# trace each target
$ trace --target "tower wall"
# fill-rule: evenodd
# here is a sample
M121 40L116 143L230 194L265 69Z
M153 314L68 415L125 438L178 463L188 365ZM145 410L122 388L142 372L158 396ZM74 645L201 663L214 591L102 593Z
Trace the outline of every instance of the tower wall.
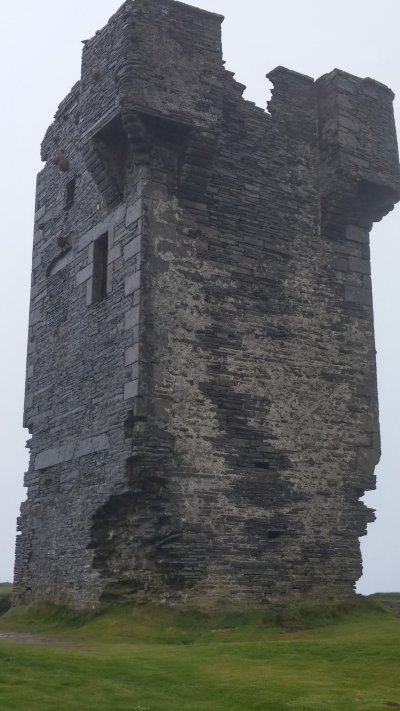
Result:
M59 108L41 148L46 165L38 177L25 418L32 435L27 500L22 506L16 559L15 598L19 603L41 598L82 607L115 598L201 605L284 604L299 598L313 600L350 595L361 572L359 539L375 516L359 499L375 486L374 469L380 453L372 299L368 240L372 222L382 218L400 198L400 181L391 91L370 79L362 80L337 70L317 81L280 67L268 75L275 86L268 113L242 98L243 88L223 66L220 36L221 17L169 0L128 1L83 50L82 78Z

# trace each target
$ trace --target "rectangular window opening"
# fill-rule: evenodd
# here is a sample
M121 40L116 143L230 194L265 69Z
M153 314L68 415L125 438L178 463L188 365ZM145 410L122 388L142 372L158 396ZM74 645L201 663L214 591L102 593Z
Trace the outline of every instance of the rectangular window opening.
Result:
M107 291L107 271L108 249L108 233L105 233L95 240L93 246L93 284L92 303L97 303L101 301L106 297Z
M69 209L73 204L75 199L76 178L75 177L67 183L66 190L66 196L65 209Z

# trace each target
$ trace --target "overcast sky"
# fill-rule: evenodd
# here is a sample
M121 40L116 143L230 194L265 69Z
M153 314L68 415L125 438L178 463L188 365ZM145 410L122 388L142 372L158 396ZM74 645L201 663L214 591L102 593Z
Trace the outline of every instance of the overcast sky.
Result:
M58 105L80 76L81 40L89 38L104 25L120 4L118 0L72 0L57 3L52 0L21 1L2 5L0 53L2 110L0 115L2 160L0 175L2 207L0 302L0 330L3 345L0 350L1 399L0 410L0 581L12 580L16 518L21 500L25 497L22 480L27 464L25 442L29 435L22 428L22 420L34 199L36 172L42 168L39 153L40 143ZM198 0L191 4L226 16L223 27L224 53L227 69L236 72L236 78L248 87L245 97L265 108L270 86L264 75L278 64L316 78L336 67L362 77L370 76L390 86L399 98L394 104L400 126L399 0L278 0ZM400 206L372 232L372 262L382 435L383 456L377 471L379 488L365 497L366 504L377 509L378 522L369 526L369 535L362 540L364 575L358 586L360 592L367 594L377 591L400 591L399 541L400 537L399 495L400 491L398 444L400 385L399 364L400 332L398 309L400 302L400 211Z

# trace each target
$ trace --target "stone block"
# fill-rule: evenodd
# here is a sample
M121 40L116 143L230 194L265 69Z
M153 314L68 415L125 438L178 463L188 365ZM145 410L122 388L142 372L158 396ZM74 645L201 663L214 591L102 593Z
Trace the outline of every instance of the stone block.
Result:
M381 440L380 433L378 432L374 432L372 435L372 447L380 453L381 451Z
M108 264L110 264L121 257L122 252L121 245L120 243L117 243L114 247L109 250L108 255Z
M351 241L360 242L364 244L369 244L369 233L367 229L362 228L355 226L350 225L346 229L346 239Z
M347 244L343 244L340 242L337 243L333 242L331 246L332 250L333 251L342 255L349 255L357 257L362 257L362 249L363 249L362 245L356 246L350 246Z
M42 180L37 184L36 189L36 196L39 197L44 191L45 193L46 185L46 181L44 180Z
M357 395L367 397L377 397L377 384L375 379L371 380L366 380L358 385L356 389Z
M46 208L44 204L40 209L39 208L35 214L35 222L37 222L42 219L45 214L46 210Z
M116 229L115 228L115 224L108 229L108 250L110 251L113 249L115 241L115 233Z
M135 381L130 382L125 385L124 392L124 400L126 400L137 397L138 395L138 389L139 381L137 380L133 380Z
M93 276L93 262L92 262L76 274L76 285L77 287L89 279Z
M369 475L373 474L376 466L379 462L380 457L379 452L375 449L359 448L357 455L357 468L360 473L364 474Z
M135 344L139 342L139 332L140 334L139 328L139 324L138 324L134 326L132 330L132 340L133 344Z
M75 445L74 443L69 443L58 447L46 450L37 454L35 460L35 469L36 471L67 462L73 459L74 455Z
M93 277L92 277L87 280L86 301L86 305L89 306L93 304Z
M140 253L141 247L141 237L139 236L127 243L124 249L124 262L130 259L136 255Z
M140 312L140 308L139 306L135 306L127 312L125 314L125 330L128 330L139 324Z
M34 233L33 242L33 246L35 247L39 245L43 238L43 230L40 229L36 229Z
M372 306L372 291L368 290L368 289L346 285L345 288L345 299L350 302L361 304L368 306Z
M109 442L106 433L98 436L92 437L85 440L80 441L77 445L76 450L74 454L76 458L79 458L94 453L104 451L109 449Z
M33 393L28 393L25 395L24 406L24 410L28 410L28 409L32 408L33 402Z
M38 284L34 284L31 288L30 294L30 298L31 302L35 299L39 292L39 286Z
M136 344L125 350L125 366L129 366L138 361L139 359L139 347L137 343Z
M142 199L140 198L132 205L127 208L126 217L126 226L128 227L142 217Z
M139 376L139 364L140 363L136 362L132 364L131 378L132 376L132 381L134 381L138 380Z
M348 259L348 264L349 270L360 273L370 275L371 269L370 261L350 256Z
M139 305L140 303L140 297L141 293L140 288L133 293L133 306Z
M109 449L109 442L106 434L100 435L76 442L73 442L40 452L35 459L35 469L39 470L65 463L74 459L78 459L93 453L101 452Z
M106 293L109 294L112 292L113 286L113 265L117 263L118 262L114 262L110 264L109 264L107 268L107 278L106 289Z
M117 271L123 267L123 259L122 256L120 259L114 260L116 261L112 263L113 271Z
M348 271L349 266L348 264L348 260L344 258L335 258L331 260L331 267L336 270L345 272Z
M379 425L379 421L377 416L369 413L367 414L362 413L364 414L360 414L360 423L362 428L365 432L374 433L379 433L380 428Z
M42 317L42 313L41 308L35 308L31 313L29 317L29 326L32 326L36 324L40 321Z
M137 271L127 277L125 281L125 297L131 294L140 288L140 275L141 275L140 271Z

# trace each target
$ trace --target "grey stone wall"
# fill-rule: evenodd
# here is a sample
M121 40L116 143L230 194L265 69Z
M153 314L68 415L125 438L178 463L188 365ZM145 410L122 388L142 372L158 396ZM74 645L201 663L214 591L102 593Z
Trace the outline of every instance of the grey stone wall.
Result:
M337 70L317 81L280 67L268 75L275 86L268 113L241 98L244 89L223 66L220 17L171 0L138 0L126 3L83 49L82 77L60 106L42 144L43 171L38 175L24 423L32 433L30 466L25 479L29 495L21 510L15 572L15 601L25 603L37 597L82 608L115 598L202 605L284 604L300 599L317 600L350 595L361 572L359 539L375 516L359 499L375 485L374 470L380 451L369 249L369 229L400 200L400 179L391 90L370 79L361 80Z

